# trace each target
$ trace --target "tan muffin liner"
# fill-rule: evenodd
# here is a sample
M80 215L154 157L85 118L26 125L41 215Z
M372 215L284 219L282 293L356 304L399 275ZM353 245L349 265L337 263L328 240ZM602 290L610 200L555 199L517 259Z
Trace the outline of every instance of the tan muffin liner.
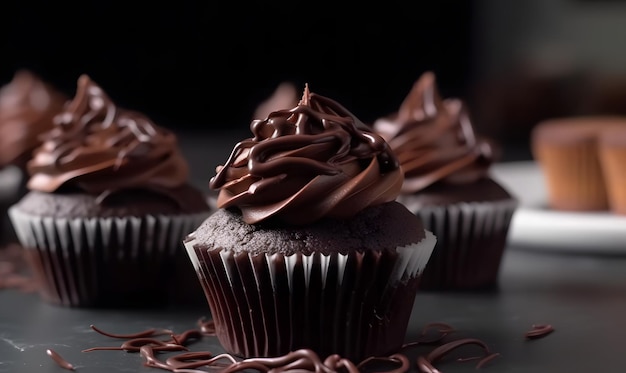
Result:
M427 290L472 290L487 289L496 286L503 252L506 244L506 239L514 212L518 204L515 199L501 201L458 203L445 206L432 206L409 209L421 217L425 228L433 232L438 239L432 255L424 271L420 284L420 289Z
M599 147L599 155L603 169L604 180L606 187L610 210L617 214L626 215L626 147L605 145Z
M141 217L81 218L58 218L33 216L13 207L8 212L19 240L25 250L34 273L41 284L40 295L49 302L66 306L79 307L140 306L165 303L166 286L173 273L171 264L185 250L180 243L181 239L194 229L207 217L207 213L184 215L149 215Z
M335 353L357 361L365 357L379 355L398 349L403 342L422 271L431 255L436 240L432 232L426 232L426 237L416 244L391 250L324 254L317 252L310 255L254 254L216 249L200 249L191 234L185 245L199 276L208 300L220 343L229 352L243 357L262 356L279 356L300 348L311 348L323 357Z
M534 145L534 153L545 175L548 194L548 202L551 208L559 210L576 211L593 211L606 210L608 206L608 200L601 167L597 152L597 144L594 139L577 143L555 144L544 144L538 143Z

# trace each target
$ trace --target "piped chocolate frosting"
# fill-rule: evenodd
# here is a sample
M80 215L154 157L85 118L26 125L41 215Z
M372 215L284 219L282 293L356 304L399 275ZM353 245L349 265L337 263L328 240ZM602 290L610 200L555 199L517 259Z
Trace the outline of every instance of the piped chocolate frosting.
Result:
M462 101L455 99L442 99L436 86L435 75L431 72L426 72L416 82L397 112L374 122L373 129L385 139L396 155L401 165L405 178L402 188L402 194L416 193L436 183L447 183L456 184L471 183L487 175L488 170L493 161L491 145L485 140L478 138L475 134L466 109Z
M176 194L187 183L189 173L188 166L178 148L176 136L169 131L159 127L143 114L117 107L102 89L87 76L83 75L79 78L76 95L63 112L54 118L54 127L46 134L44 143L37 149L27 166L31 176L27 185L31 190L45 192L79 191L98 196L99 201L104 201L112 195L125 190L145 190L166 196L182 204L186 197Z
M352 217L367 207L392 201L398 196L403 177L397 160L384 140L372 131L350 112L336 101L311 92L305 85L303 96L297 107L287 110L280 110L269 114L267 118L252 121L250 128L255 136L237 143L226 163L217 169L217 173L210 181L211 189L220 189L217 204L218 208L239 208L246 223L252 224L273 218L288 224L302 225L311 223L325 217L342 219Z

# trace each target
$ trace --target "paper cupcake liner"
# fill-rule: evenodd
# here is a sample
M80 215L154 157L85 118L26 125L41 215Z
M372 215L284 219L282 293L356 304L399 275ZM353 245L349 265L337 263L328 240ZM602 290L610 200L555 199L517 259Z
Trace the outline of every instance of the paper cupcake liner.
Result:
M206 218L207 214L171 215L148 215L141 217L73 218L40 217L24 213L14 206L8 210L10 218L19 240L24 247L35 274L41 283L40 293L44 299L60 305L76 307L135 305L139 306L149 304L164 303L167 283L172 277L171 262L184 252L179 241Z
M596 142L588 141L583 143L558 146L536 145L535 151L545 177L548 194L548 202L551 208L560 210L579 211L599 211L608 209L608 200L602 170L598 156Z
M420 284L420 289L427 290L474 290L492 287L496 285L502 256L506 243L506 239L512 217L517 206L517 201L512 200L504 201L460 203L443 206L422 207L414 213L420 216L426 229L431 230L438 239L432 255L424 271Z
M400 347L403 342L421 274L432 252L436 238L428 231L426 238L419 243L394 250L323 254L319 252L308 255L259 254L239 253L220 249L209 250L198 247L192 236L185 244L190 258L199 275L216 325L217 335L223 347L229 352L243 357L264 356L278 356L300 348L311 348L323 357L333 353L356 360L390 352Z
M626 215L626 172L623 167L626 163L626 148L605 145L600 147L599 151L599 155L603 169L603 175L607 191L610 211L617 214Z

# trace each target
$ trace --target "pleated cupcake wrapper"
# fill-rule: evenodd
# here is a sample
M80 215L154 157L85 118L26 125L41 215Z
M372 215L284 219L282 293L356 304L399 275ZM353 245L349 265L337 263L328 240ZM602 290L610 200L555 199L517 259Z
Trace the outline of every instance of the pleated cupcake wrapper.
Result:
M492 287L496 285L502 256L511 220L518 204L517 200L460 203L444 206L420 207L415 213L420 216L426 229L431 230L438 239L432 255L424 271L420 284L420 289L439 290L469 290Z
M163 286L169 274L167 264L183 251L180 241L207 217L207 213L183 215L148 215L141 217L71 218L40 217L22 212L15 207L11 207L8 214L20 242L26 249L35 273L42 283L41 293L44 298L52 302L68 306L95 306L111 301L123 302L126 296L138 296L144 291L154 293L166 291L158 286Z
M626 215L626 171L624 167L626 163L626 148L604 145L599 148L599 155L603 169L603 175L608 197L610 210L614 213L622 215Z
M293 255L236 253L228 250L206 250L197 246L192 233L184 245L201 279L216 327L219 340L227 351L244 357L259 356L278 356L299 348L312 348L322 355L337 353L344 357L355 359L385 353L400 347L403 342L421 274L431 255L436 239L430 231L420 243L392 250L326 254L319 252L308 255L298 254Z

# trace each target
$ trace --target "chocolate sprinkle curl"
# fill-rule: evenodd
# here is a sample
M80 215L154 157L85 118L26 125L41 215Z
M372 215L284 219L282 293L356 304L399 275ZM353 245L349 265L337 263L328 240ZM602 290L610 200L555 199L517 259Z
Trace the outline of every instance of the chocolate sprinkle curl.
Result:
M488 346L482 341L478 339L472 338L463 338L449 342L448 342L432 350L426 357L427 360L432 363L442 359L448 354L460 347L467 345L478 345L485 351L487 355L490 355L491 353Z
M47 349L46 351L47 355L51 357L59 366L65 369L73 371L75 370L75 367L58 354L58 353L51 349Z
M421 356L420 355L417 359L417 365L420 372L425 373L442 373L432 365L425 357Z
M524 335L526 339L538 339L544 337L554 331L554 329L552 325L548 324L534 324L536 325L532 325L532 329L526 332Z
M189 342L202 339L206 335L215 336L215 326L212 320L202 319L197 320L197 327L177 334L167 329L151 329L131 334L115 334L102 331L92 325L92 330L112 338L127 339L120 347L95 347L82 351L87 352L98 350L124 350L128 352L138 352L144 359L144 366L161 369L176 373L207 373L202 368L223 373L236 373L246 371L255 371L261 373L358 373L362 371L375 371L379 373L405 373L412 369L409 358L404 353L397 353L387 356L378 356L366 358L357 365L351 361L335 353L322 360L314 350L304 348L276 357L258 357L239 360L229 353L215 354L209 351L201 351L189 352L186 346ZM492 353L486 344L479 339L463 338L444 343L442 341L448 334L456 331L451 325L439 322L428 324L423 328L418 341L406 344L402 347L430 344L437 345L425 356L417 356L416 367L420 373L443 373L433 365L457 348L468 345L478 345L486 353L482 356L459 357L455 361L464 361L479 360L475 369L479 369L500 355L499 353ZM162 360L157 357L157 353L164 351L184 351ZM533 333L545 332L546 325L533 325ZM170 340L162 340L152 337L169 333ZM435 336L428 336L436 332Z
M385 363L398 364L400 365L397 368L382 372L384 371L377 370L378 373L400 373L407 372L410 366L409 359L405 355L397 353L392 355L388 357L371 357L364 360L358 364L357 368L361 369L369 363L373 361L380 361Z
M108 337L120 339L130 339L148 337L162 335L170 335L174 332L168 329L149 329L137 333L129 334L115 334L104 331L98 328L93 325L90 325L91 328L98 333Z
M416 341L411 342L404 344L402 348L404 348L424 344L433 344L438 343L449 334L456 331L451 325L446 323L440 322L433 322L425 325L422 330L420 334L420 338ZM428 334L432 334L433 329L439 334L428 338Z

